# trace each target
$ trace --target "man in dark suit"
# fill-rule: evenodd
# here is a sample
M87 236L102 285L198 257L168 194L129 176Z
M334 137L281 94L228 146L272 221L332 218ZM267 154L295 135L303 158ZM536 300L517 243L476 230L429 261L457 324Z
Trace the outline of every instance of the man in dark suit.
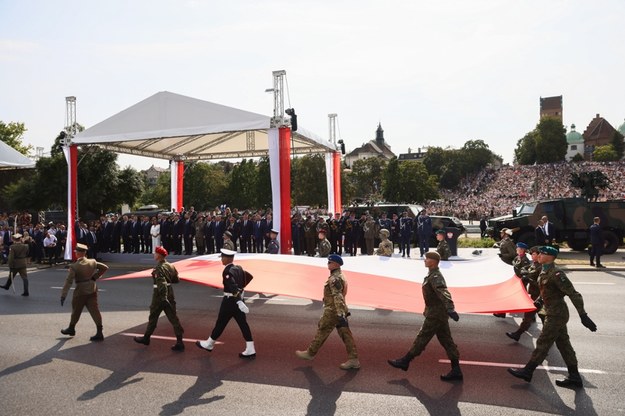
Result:
M178 255L182 255L182 241L184 233L185 221L184 217L180 217L179 215L175 215L174 219L173 232L173 244L174 254Z
M552 222L549 221L547 216L544 216L541 218L544 224L543 227L545 235L545 239L546 245L553 245L553 244L556 239L557 234L557 230L555 226Z
M194 221L190 218L190 214L186 213L184 216L184 249L185 255L192 255L193 249L193 241L195 234L195 228Z
M151 229L152 225L151 220L148 216L143 216L142 229L144 244L144 248L142 252L146 254L152 253L152 244Z
M546 238L544 232L544 227L543 229L544 224L542 220L539 220L537 225L535 229L535 237L536 245L543 246L546 242Z
M263 222L261 219L259 214L257 213L255 216L253 224L253 229L254 251L256 253L263 253L264 241L263 226Z
M123 228L123 223L119 219L117 215L113 215L113 228L112 235L111 252L120 253L121 249L120 241Z
M215 216L208 215L206 219L206 223L204 227L204 235L206 247L206 253L211 254L215 253L215 243L214 236L215 220Z
M132 222L127 215L123 215L122 220L121 236L123 244L123 253L130 253L133 251L132 236Z
M226 230L225 228L225 224L223 220L221 215L217 215L215 219L214 230L214 235L216 248L216 252L219 252L223 246L223 235Z
M132 231L133 239L133 251L136 255L144 250L143 229L142 221L143 217L141 216L133 216L133 224L132 222L133 227Z
M590 265L599 268L606 268L600 263L600 258L602 254L605 243L605 240L603 236L603 231L600 225L600 217L594 217L593 223L590 227L589 231L590 235L590 243L591 245L589 249L590 261ZM596 264L594 263L596 258Z
M240 249L241 253L245 253L252 252L252 242L253 226L252 222L249 218L247 211L243 215L243 217L240 221Z

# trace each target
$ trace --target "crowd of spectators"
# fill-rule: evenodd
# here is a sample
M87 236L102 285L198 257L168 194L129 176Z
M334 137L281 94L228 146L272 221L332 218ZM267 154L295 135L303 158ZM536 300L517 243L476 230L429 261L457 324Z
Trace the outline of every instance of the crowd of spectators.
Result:
M609 179L609 189L599 190L599 201L625 198L625 161L617 162L599 162L559 163L536 165L505 166L498 168L486 168L477 174L462 181L457 191L443 191L440 199L427 204L428 211L435 215L448 215L470 220L477 220L484 216L491 217L509 214L517 207L524 203L543 199L577 197L581 197L581 190L571 186L570 179L572 173L600 171Z

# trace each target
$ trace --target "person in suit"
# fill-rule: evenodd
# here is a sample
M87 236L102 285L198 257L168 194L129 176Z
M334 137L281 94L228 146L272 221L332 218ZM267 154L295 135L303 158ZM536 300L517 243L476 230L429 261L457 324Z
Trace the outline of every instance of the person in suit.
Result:
M263 253L264 244L263 223L259 214L257 213L255 216L253 224L253 231L254 253Z
M173 236L173 240L172 242L174 254L178 255L182 255L182 242L185 230L185 218L178 215L174 215Z
M589 231L590 235L590 242L591 246L589 247L590 261L590 265L599 268L606 268L601 263L600 259L602 254L605 243L605 240L603 236L603 231L600 225L600 217L594 217L593 223L590 227Z
M132 220L126 215L122 215L122 223L121 236L123 244L123 253L132 253L133 249L132 234Z
M222 219L222 215L216 215L214 227L214 231L215 245L216 251L220 251L223 246L224 241L223 236L226 230L225 223Z
M557 237L557 230L555 226L552 222L549 221L547 216L543 216L541 219L544 223L543 227L545 235L545 241L546 245L553 245Z
M208 217L204 229L204 233L206 245L206 253L211 254L215 253L215 242L214 235L215 223L216 223L214 214Z
M86 234L86 244L88 247L87 255L89 258L96 259L98 251L98 244L99 242L97 238L94 226L89 226L89 230Z
M143 217L142 228L144 247L142 253L147 254L152 252L152 237L151 235L152 219L147 215Z
M543 220L539 220L535 229L535 241L537 245L543 245L546 243L546 239L543 226L544 226Z
M185 255L192 255L193 251L193 241L195 234L195 226L190 214L186 213L184 216L184 251Z
M240 249L241 253L245 253L252 252L252 242L253 226L252 222L249 218L249 212L245 211L240 222Z

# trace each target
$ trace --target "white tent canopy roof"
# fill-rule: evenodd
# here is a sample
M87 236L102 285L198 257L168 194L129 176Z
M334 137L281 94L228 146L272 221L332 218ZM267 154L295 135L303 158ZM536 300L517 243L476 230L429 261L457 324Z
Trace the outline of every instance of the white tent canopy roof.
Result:
M35 162L4 142L0 140L0 169L32 168L34 168L36 164Z
M77 134L71 141L75 144L82 145L95 144L112 151L162 159L187 160L220 159L264 156L268 154L268 140L267 131L270 127L270 117L189 97L165 91L160 92ZM301 154L306 153L317 153L336 149L333 144L301 128L292 133L292 152Z

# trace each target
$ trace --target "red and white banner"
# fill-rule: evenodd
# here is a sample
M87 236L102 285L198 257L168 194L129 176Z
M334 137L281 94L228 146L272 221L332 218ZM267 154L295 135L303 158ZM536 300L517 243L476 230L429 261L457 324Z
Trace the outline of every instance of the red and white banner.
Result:
M73 145L69 146L63 146L63 152L68 165L67 174L68 181L67 210L68 217L67 222L67 235L65 247L64 258L66 260L73 260L75 243L75 224L77 212L77 158L78 152L77 145Z
M291 236L291 206L290 183L291 176L290 163L290 144L291 132L289 128L282 127L268 129L268 149L272 190L273 228L279 231L278 238L280 245L280 253L285 254L291 252L292 245Z
M184 161L172 160L170 162L170 175L171 209L172 211L181 212L183 205L183 189L184 167Z
M341 174L340 165L341 161L339 152L334 151L325 153L325 160L327 183L328 207L328 215L332 218L334 213L342 213L341 198L341 179L340 172Z
M347 304L402 311L421 313L424 309L421 285L428 271L423 262L394 257L370 256L344 257L343 272L348 282ZM456 261L441 261L440 267L458 312L468 313L522 312L534 310L533 304L519 278L515 276L511 266L504 263L495 255ZM323 299L323 285L329 275L327 259L292 255L246 254L237 254L234 261L255 277L245 291L282 295L319 300ZM218 254L214 254L176 262L176 267L182 280L218 288L222 287L222 265ZM111 278L106 280L150 277L151 269L122 276Z

